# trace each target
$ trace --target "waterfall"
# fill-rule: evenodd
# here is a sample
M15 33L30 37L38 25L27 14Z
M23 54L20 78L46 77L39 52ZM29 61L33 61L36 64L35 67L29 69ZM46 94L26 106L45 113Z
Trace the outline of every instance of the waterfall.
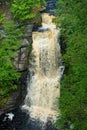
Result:
M55 16L50 15L47 13L43 13L42 16L42 27L39 28L37 32L33 32L32 35L32 42L33 40L32 46L32 50L30 59L29 64L30 62L29 69L29 74L30 74L29 78L27 78L28 87L27 89L27 93L24 104L22 107L24 109L29 113L31 118L38 119L44 122L46 122L49 118L49 120L54 121L59 114L58 105L58 99L60 96L60 80L63 73L64 68L65 67L61 66L61 56L59 42L60 31L58 27L57 29L56 26L52 21L54 17Z

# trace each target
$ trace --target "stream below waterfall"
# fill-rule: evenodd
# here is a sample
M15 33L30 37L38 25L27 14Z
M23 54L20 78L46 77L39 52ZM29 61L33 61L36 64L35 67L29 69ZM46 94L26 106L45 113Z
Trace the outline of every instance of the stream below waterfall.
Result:
M24 102L24 104L20 107L14 110L4 114L0 116L0 130L59 130L53 126L52 123L56 121L56 119L60 112L59 113L58 103L58 99L60 96L60 81L64 70L64 66L62 66L61 57L60 47L59 42L60 31L58 27L57 29L56 26L52 21L54 17L55 19L54 12L55 4L56 0L47 0L47 5L45 13L42 13L42 27L39 27L37 31L36 32L32 32L32 50L29 63L29 74L27 77L27 93Z

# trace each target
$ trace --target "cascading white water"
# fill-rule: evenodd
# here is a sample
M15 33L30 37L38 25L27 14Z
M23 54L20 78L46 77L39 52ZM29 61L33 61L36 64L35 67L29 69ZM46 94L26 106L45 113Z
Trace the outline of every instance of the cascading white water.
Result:
M29 69L30 75L30 79L31 80L27 79L28 85L27 94L25 100L25 104L23 105L23 109L28 110L31 117L32 118L39 119L42 121L46 122L48 120L46 119L54 120L59 113L58 108L58 99L60 96L60 80L63 70L63 66L60 67L60 65L61 59L60 61L61 56L59 42L59 38L60 30L55 27L57 26L53 23L52 22L52 18L53 20L54 16L50 16L49 14L45 13L43 14L42 15L42 26L37 32L33 32L32 37L33 42L32 46L32 50L30 64Z

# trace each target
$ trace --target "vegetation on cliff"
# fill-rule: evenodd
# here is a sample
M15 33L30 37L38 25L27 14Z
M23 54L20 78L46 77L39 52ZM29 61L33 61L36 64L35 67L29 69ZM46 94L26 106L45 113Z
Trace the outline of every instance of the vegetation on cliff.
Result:
M20 75L19 71L18 73L14 66L12 60L17 56L17 52L16 52L19 48L21 44L21 38L23 34L22 33L20 27L18 29L17 25L18 21L20 23L28 21L35 17L39 12L42 5L45 5L45 0L26 0L28 1L22 0L15 0L11 1L3 0L5 1L0 1L0 102L1 106L6 103L8 98L11 91L17 88L18 81L20 76ZM38 17L37 19L39 19Z
M21 42L20 37L21 39L22 34L20 30L21 29L16 28L16 27L13 21L9 21L5 23L3 27L4 27L3 36L1 40L0 47L0 91L1 103L3 104L8 100L4 100L9 96L10 91L16 89L17 87L17 85L18 79L20 75L15 69L12 61L16 55L17 53L14 52L20 47Z
M87 128L87 84L87 15L87 1L85 0L75 0L71 1L67 0L58 0L57 5L56 14L57 12L58 17L55 21L61 29L61 36L62 42L61 40L62 46L66 46L63 51L63 57L62 57L66 68L65 73L62 80L61 87L60 106L61 114L60 118L57 122L58 128L66 130L74 129L75 130L86 130Z

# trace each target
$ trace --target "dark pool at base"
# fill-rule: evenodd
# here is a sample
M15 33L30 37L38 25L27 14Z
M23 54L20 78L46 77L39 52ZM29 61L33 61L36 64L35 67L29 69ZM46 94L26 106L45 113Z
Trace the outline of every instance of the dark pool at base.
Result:
M29 116L30 115L28 115L19 108L18 108L14 110L9 112L8 113L12 112L14 115L12 122L10 119L7 118L4 122L5 116L6 118L6 113L1 115L0 118L0 130L58 130L58 129L54 127L50 121L48 121L45 125L38 120L31 120Z

